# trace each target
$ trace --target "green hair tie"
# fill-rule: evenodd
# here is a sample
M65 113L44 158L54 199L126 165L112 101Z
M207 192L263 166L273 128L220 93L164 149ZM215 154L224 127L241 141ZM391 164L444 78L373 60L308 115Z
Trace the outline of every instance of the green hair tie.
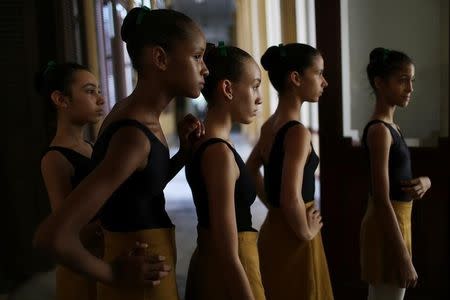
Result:
M57 65L58 64L54 61L52 60L48 62L46 67L43 73L43 75L46 75L46 73L52 70L55 70Z
M384 63L387 59L391 51L388 49L384 48L383 51L383 61Z
M140 25L142 23L145 16L146 15L152 10L146 6L141 6L141 10L140 10L136 20L136 25Z
M219 41L218 45L219 53L220 56L225 57L227 56L227 49L224 42L223 41Z
M282 43L277 46L280 48L280 56L282 57L286 57L287 55L285 47Z

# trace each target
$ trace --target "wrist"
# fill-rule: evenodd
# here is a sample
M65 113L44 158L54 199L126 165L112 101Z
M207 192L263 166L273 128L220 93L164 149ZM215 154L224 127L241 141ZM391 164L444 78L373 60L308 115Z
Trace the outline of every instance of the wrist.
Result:
M109 263L108 262L107 266L104 279L102 280L104 284L110 285L114 284L117 280L117 274L119 274L119 265L117 261L114 261Z

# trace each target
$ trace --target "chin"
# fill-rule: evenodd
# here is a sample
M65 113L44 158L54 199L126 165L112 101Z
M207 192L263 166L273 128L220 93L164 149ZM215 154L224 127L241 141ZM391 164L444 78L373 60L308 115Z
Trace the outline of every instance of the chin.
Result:
M97 118L93 118L85 122L87 123L94 124L100 122L102 119L102 117L95 117Z
M199 91L190 91L192 92L188 93L187 97L194 99L198 98L200 96L201 92Z
M255 117L249 117L247 118L246 118L240 121L242 122L239 123L244 124L250 124L254 121Z
M315 103L319 102L319 97L321 96L316 96L318 97L311 98L306 102Z
M408 100L406 101L405 101L399 104L400 107L404 108L408 106L410 101Z

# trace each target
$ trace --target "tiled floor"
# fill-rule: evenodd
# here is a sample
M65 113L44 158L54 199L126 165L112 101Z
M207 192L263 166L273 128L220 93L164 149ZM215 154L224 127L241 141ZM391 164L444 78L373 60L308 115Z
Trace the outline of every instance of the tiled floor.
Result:
M184 295L185 284L187 271L191 255L195 247L196 241L196 225L197 221L191 193L185 179L184 168L169 184L166 188L165 192L167 201L166 208L173 222L176 226L177 258L177 279L180 295ZM55 283L54 276L54 272L37 274L13 293L9 295L9 300L49 300L54 299L54 289ZM259 229L262 223L266 213L266 209L258 199L252 207L253 223L255 228ZM250 146L238 137L233 137L237 149L245 161L251 150Z

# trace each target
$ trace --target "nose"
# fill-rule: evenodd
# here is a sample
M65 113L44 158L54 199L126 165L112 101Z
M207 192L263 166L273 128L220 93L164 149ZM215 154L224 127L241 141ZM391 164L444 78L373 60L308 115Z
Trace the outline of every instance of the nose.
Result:
M410 80L407 86L407 90L409 93L413 92L414 88L413 90L413 82Z
M323 78L323 84L322 85L324 88L328 86L328 82L326 80L324 76Z
M262 98L259 94L255 102L257 106L258 105L261 105L263 102Z
M103 106L105 102L105 98L104 98L103 94L99 94L97 98L97 103L99 106Z
M202 59L202 67L201 74L203 77L207 77L209 75L209 71L204 61Z

